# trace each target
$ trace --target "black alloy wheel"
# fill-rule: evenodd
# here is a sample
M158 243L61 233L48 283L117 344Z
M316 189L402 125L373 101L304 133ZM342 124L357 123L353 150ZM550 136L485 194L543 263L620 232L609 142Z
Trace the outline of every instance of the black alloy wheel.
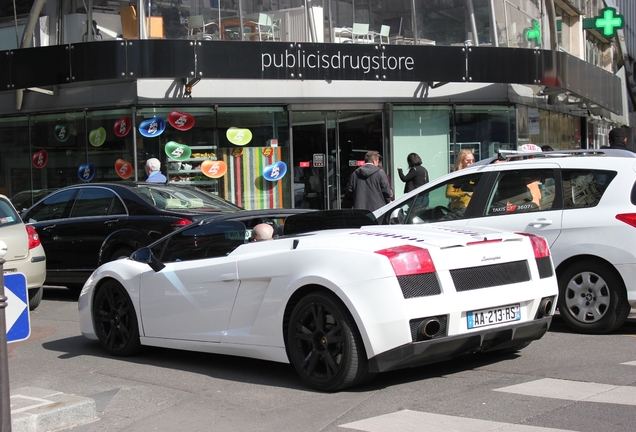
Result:
M287 342L288 353L291 362L302 379L310 386L321 391L336 391L365 382L371 379L374 375L368 372L368 363L361 338L351 315L335 296L321 293L313 293L302 298L294 308L288 325Z
M94 299L92 313L93 321L96 334L102 346L111 354L119 356L127 356L136 353L140 349L139 329L136 314L130 298L123 287L117 281L109 281L100 287Z

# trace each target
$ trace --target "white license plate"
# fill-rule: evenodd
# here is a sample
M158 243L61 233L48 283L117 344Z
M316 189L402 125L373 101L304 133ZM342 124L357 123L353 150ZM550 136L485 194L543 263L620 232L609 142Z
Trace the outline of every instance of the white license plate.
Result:
M504 306L500 307L469 312L467 314L467 324L469 329L481 327L507 322L517 321L521 319L520 312L520 304L514 304L512 305Z

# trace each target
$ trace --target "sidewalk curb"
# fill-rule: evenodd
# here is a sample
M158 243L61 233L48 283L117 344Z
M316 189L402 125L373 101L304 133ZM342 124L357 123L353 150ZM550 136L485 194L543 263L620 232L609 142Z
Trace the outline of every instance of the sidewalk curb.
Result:
M85 424L97 420L95 403L93 399L62 393L57 391L33 387L22 387L11 391L10 395L12 427L12 432L44 432L55 431L77 425Z

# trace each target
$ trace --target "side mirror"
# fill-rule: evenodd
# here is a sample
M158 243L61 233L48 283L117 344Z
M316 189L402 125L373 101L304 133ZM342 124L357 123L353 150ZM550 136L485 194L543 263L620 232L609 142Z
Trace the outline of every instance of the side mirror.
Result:
M390 215L389 219L389 223L390 225L397 224L404 224L405 220L405 218L404 211L400 208L396 208Z
M155 257L150 248L144 247L132 254L131 258L135 261L148 264L155 272L161 271L165 266L160 260Z

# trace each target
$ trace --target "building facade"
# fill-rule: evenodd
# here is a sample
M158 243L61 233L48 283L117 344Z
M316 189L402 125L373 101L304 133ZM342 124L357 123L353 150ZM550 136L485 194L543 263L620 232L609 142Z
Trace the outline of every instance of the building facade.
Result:
M396 173L411 151L419 154L433 179L454 169L454 155L464 148L472 149L478 160L525 143L548 144L555 149L596 148L606 144L608 131L614 126L630 126L633 115L633 58L629 56L625 36L633 29L615 2L595 0L403 0L388 1L337 0L179 0L167 1L79 0L16 0L16 10L0 10L5 16L0 31L0 191L11 197L21 192L40 197L38 192L81 182L145 180L144 162L157 156L169 181L201 187L248 209L285 207L340 208L350 205L343 195L348 179L370 149L380 151L397 197L404 188Z

